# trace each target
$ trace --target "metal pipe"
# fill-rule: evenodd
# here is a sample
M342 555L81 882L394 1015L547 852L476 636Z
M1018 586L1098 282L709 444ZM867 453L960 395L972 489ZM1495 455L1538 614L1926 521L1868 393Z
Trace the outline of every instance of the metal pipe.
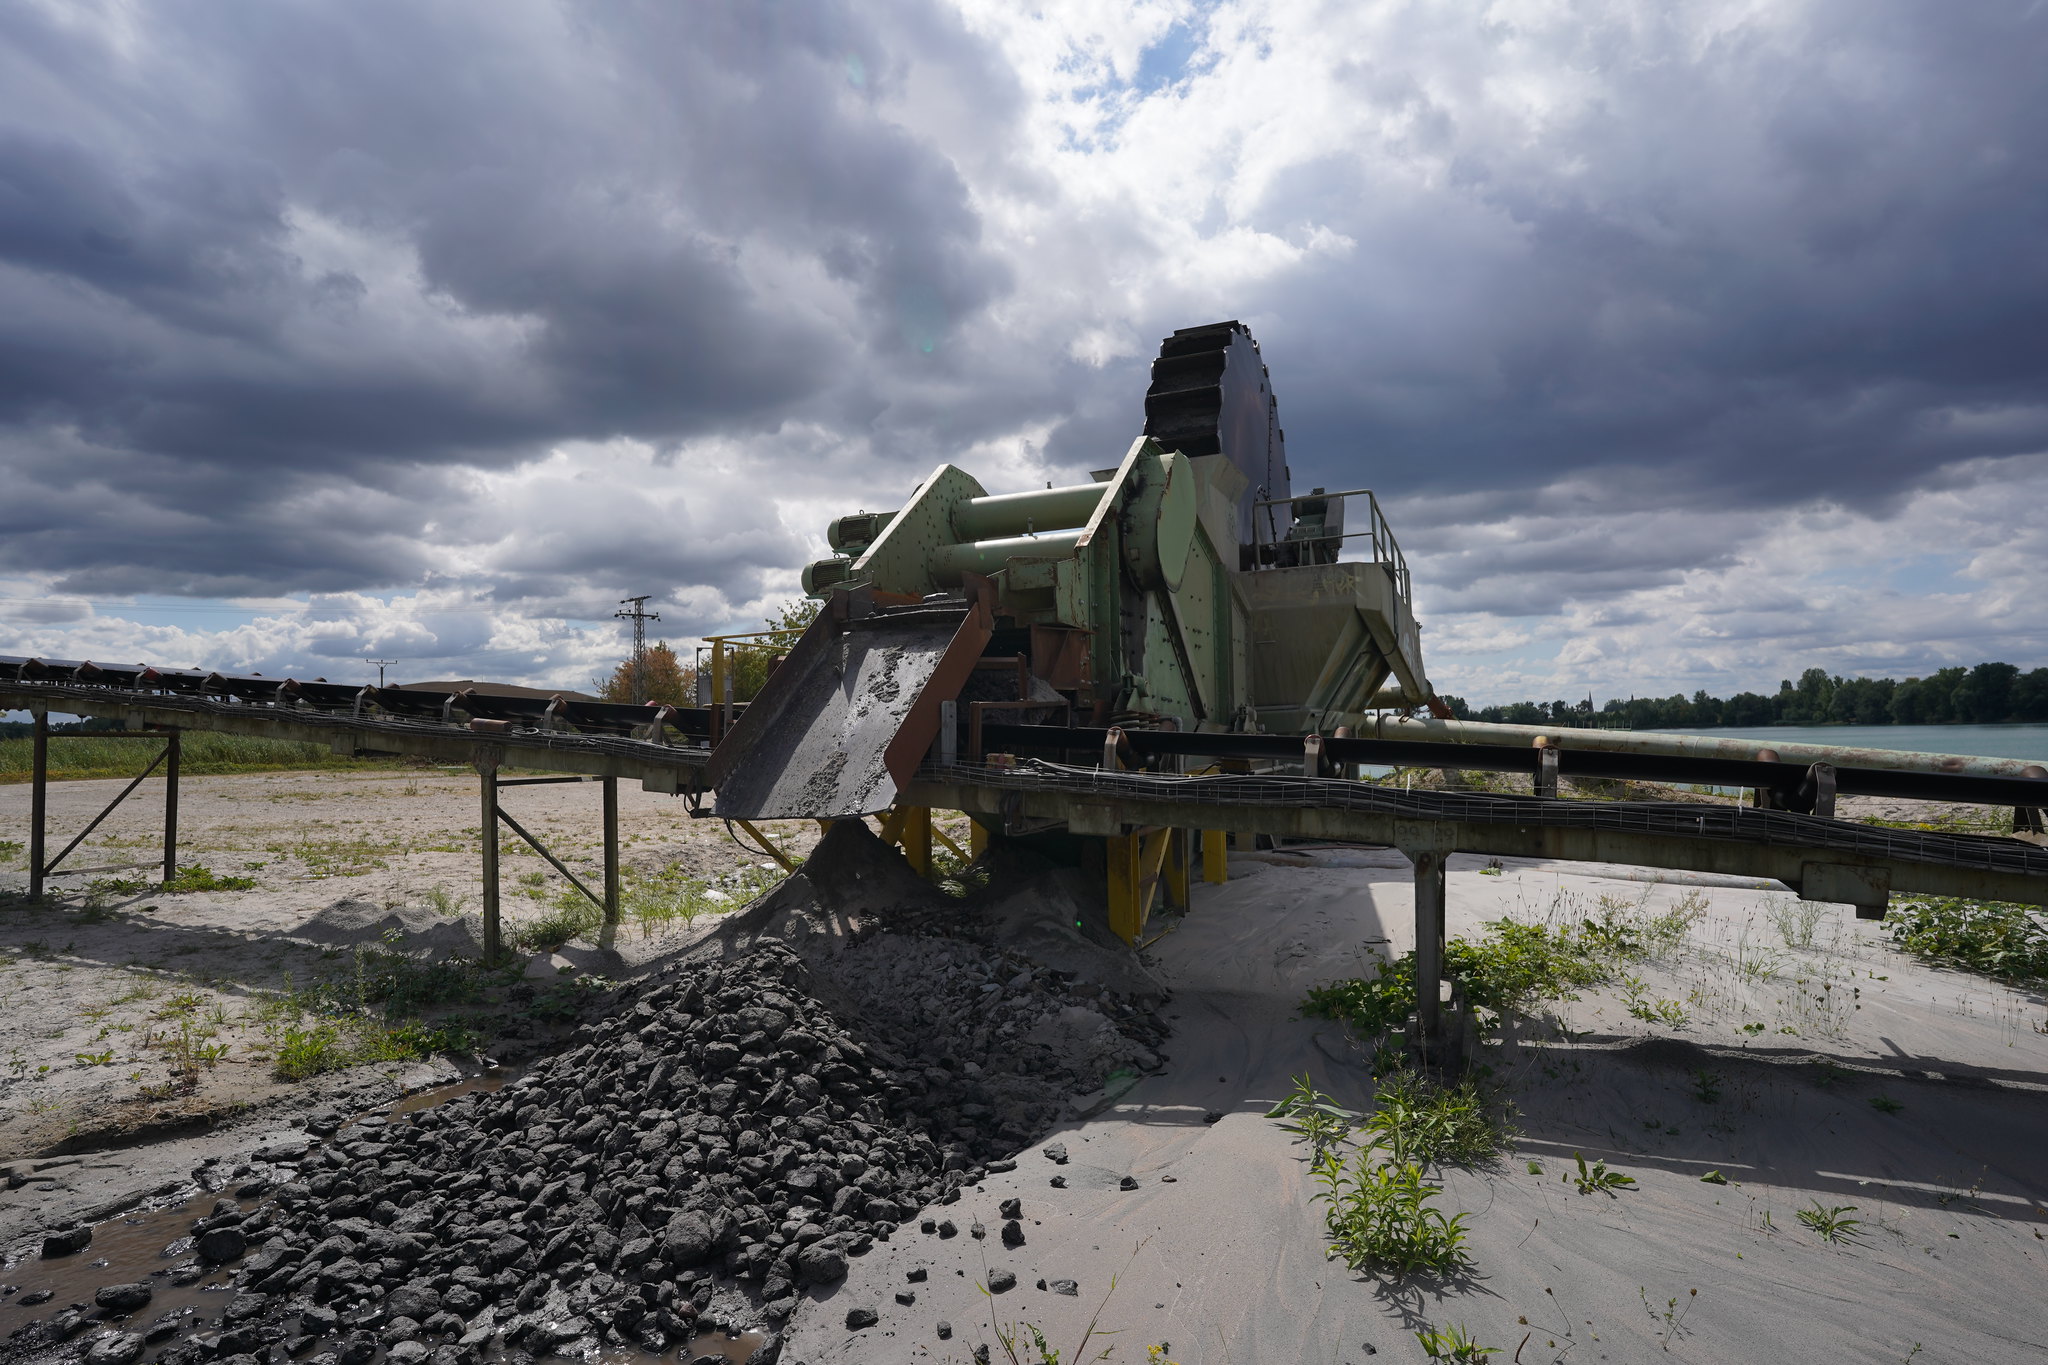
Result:
M1631 731L1552 728L1484 722L1400 717L1369 718L1359 729L1361 737L1442 741L1478 744L1532 744L1537 738L1562 748L1696 758L1756 760L1768 749L1779 761L1804 767L1820 761L1837 766L1990 777L2029 778L2048 776L2048 759L2040 762L1922 752Z
M1043 535L1018 536L937 547L932 554L932 571L935 582L949 582L968 572L986 575L1001 571L1011 558L1069 558L1077 553L1081 530L1069 529Z
M970 498L955 507L952 517L953 533L962 541L974 541L1084 527L1112 485L1092 482L1087 484Z

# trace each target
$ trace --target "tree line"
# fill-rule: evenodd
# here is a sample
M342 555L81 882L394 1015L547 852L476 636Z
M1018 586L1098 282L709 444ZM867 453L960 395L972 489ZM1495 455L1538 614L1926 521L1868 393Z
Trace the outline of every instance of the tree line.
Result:
M1862 725L2048 722L2048 666L2027 671L2005 662L1983 662L1971 668L1944 668L1925 678L1844 678L1810 667L1796 680L1782 680L1776 694L1741 692L1724 699L1700 690L1688 697L1609 699L1596 713L1589 700L1526 701L1474 708L1457 696L1443 699L1458 718L1500 723L1644 729L1683 727L1849 724Z

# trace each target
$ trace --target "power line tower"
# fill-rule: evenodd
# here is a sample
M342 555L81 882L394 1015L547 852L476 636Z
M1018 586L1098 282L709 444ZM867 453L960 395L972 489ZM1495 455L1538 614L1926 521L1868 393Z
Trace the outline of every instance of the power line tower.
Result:
M644 604L652 595L641 595L620 600L621 606L627 609L614 613L615 619L631 620L633 629L633 639L631 659L631 675L632 699L635 704L646 704L647 690L644 669L645 645L645 622L660 620L659 614L644 611Z
M396 659L372 659L366 658L366 662L375 665L378 669L378 685L381 689L385 684L385 667L401 661Z

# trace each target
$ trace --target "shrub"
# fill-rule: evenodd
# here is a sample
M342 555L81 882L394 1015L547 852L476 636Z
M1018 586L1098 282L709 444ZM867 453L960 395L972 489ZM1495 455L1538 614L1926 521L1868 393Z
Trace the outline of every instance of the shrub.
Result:
M1507 1106L1472 1077L1447 1085L1416 1073L1398 1071L1380 1081L1374 1110L1362 1123L1368 1145L1385 1146L1394 1162L1465 1165L1487 1162L1504 1149L1512 1135Z
M1599 982L1609 974L1601 959L1614 955L1619 935L1587 919L1579 929L1555 929L1503 919L1485 925L1486 933L1477 943L1456 937L1445 945L1444 974L1463 982L1468 1002L1486 1013L1482 1026L1492 1028L1509 1013L1526 1013L1543 999L1572 999L1576 989ZM1349 979L1311 988L1301 1006L1303 1014L1346 1022L1367 1038L1377 1038L1404 1024L1415 1008L1415 956L1411 951L1397 959L1377 963L1374 977Z
M2008 981L2033 982L2048 980L2048 925L2039 909L2015 904L1943 898L1909 900L1889 910L1882 925L1895 946L1933 963L1958 967Z

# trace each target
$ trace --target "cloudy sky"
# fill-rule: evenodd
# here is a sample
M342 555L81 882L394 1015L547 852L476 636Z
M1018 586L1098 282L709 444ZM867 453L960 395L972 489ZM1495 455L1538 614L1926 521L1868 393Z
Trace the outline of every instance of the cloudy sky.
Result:
M616 599L649 592L672 640L759 624L840 512L890 506L938 461L961 463L995 490L1086 478L1139 431L1148 361L1171 329L1236 316L1259 338L1274 377L1297 483L1377 488L1412 564L1433 681L1474 701L1767 687L1807 666L1898 675L1987 658L2048 664L2048 6L2019 0L1640 3L1022 4L1007 0L163 4L0 0L0 651L364 677L366 654L402 660L394 674L583 685L620 654Z

